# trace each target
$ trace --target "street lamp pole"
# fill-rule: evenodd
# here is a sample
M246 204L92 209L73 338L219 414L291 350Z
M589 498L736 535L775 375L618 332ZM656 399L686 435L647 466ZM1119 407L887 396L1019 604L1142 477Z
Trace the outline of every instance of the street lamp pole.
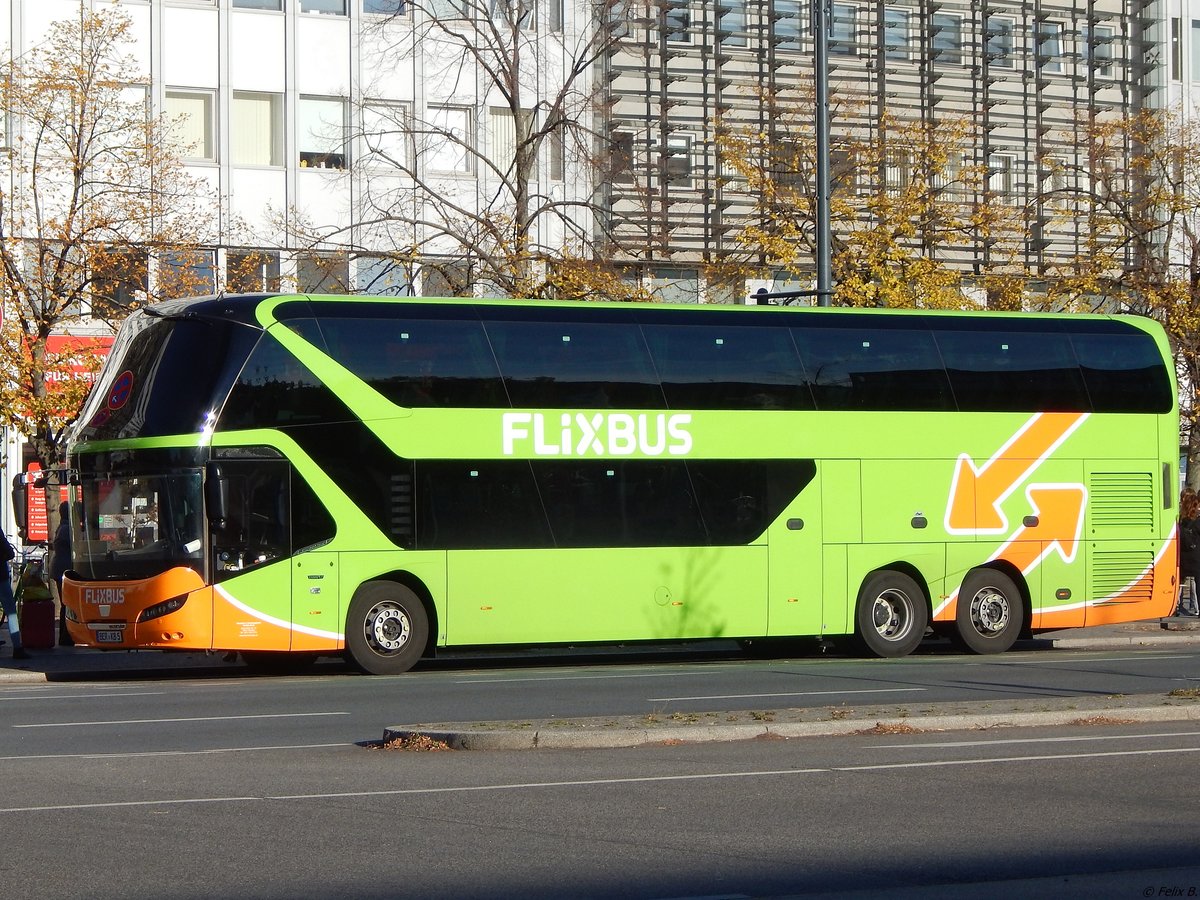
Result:
M815 40L814 78L815 86L816 187L815 208L816 268L816 294L818 306L831 307L832 288L830 202L831 188L830 165L829 53L829 38L831 27L831 0L812 0L812 23Z

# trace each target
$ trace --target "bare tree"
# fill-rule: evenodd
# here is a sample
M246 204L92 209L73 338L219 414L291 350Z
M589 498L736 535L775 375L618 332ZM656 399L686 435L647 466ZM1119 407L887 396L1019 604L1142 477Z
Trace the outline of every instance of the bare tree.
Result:
M606 269L594 252L601 198L596 189L597 161L609 155L602 127L603 61L624 32L611 24L629 14L617 0L600 0L582 16L567 15L560 0L416 0L363 34L363 80L356 87L354 143L360 151L353 167L358 196L348 227L328 228L293 215L300 244L376 255L377 284L410 283L417 268L437 293L468 294L479 292L534 297L585 292ZM396 84L420 82L415 102L395 98Z
M94 14L80 7L79 17L54 23L44 41L23 57L0 60L0 101L11 125L7 153L0 160L0 279L4 316L0 339L4 423L22 430L42 464L53 464L64 424L73 417L87 387L80 382L48 380L67 361L48 349L49 335L89 315L113 323L149 297L149 254L170 249L177 271L185 272L203 234L206 204L171 148L170 130L150 117L145 78L123 48L130 40L128 18L116 10ZM161 279L173 293L188 292L178 279Z

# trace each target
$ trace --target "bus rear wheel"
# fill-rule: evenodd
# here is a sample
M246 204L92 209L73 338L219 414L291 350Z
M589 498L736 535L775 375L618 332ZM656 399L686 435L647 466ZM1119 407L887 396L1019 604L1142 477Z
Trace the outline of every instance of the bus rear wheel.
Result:
M420 598L410 588L392 582L376 581L364 584L355 593L348 610L346 628L346 648L349 661L364 672L379 675L393 675L407 672L422 657L430 631L428 616Z
M969 572L961 585L958 596L953 641L962 649L979 654L993 654L1007 651L1016 640L1024 623L1024 600L1021 591L1011 578L998 570L987 568L978 568Z
M929 612L924 592L914 579L904 573L891 570L883 570L872 573L866 580L859 593L856 609L855 644L864 655L888 658L902 657L914 651L922 640L929 620Z

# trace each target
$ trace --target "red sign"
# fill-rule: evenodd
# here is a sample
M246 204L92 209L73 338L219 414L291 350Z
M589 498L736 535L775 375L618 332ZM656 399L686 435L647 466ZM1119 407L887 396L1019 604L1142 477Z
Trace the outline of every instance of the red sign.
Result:
M74 351L65 363L46 375L47 381L51 384L68 380L81 379L85 380L90 384L95 382L100 366L108 354L114 340L113 336L54 335L47 337L47 351L51 354L59 354Z
M28 483L25 488L26 494L27 526L24 541L27 544L49 541L48 513L45 487L41 487ZM40 464L34 462L29 464L27 471L30 475L41 470Z

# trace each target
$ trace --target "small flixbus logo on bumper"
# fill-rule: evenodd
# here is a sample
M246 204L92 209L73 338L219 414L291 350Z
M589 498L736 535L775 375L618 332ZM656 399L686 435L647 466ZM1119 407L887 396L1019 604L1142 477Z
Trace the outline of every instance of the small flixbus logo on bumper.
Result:
M692 450L693 441L689 428L692 418L691 414L551 413L510 412L502 415L502 442L504 456L532 454L538 456L633 456L686 455Z

